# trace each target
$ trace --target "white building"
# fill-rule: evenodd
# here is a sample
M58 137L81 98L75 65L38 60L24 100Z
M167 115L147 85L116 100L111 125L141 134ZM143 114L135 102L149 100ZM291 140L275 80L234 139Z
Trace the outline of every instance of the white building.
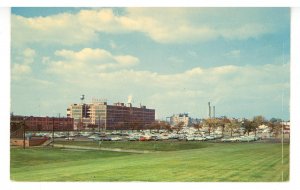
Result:
M184 127L185 127L189 126L191 122L191 118L189 117L187 113L182 113L184 114L174 114L174 115L170 117L170 124L173 126L177 125L178 123L182 122L184 123Z

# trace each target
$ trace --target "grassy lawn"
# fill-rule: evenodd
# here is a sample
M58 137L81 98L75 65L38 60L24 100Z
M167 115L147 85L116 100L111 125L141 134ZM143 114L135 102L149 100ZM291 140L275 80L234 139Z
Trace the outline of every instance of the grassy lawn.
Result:
M208 182L213 181L257 181L261 182L272 181L285 181L289 180L289 144L284 144L283 164L282 165L281 144L277 143L218 143L196 142L200 145L195 145L195 142L187 142L191 147L198 146L198 148L188 149L183 148L186 144L178 144L178 151L171 151L167 148L159 149L164 152L159 152L144 154L87 150L77 150L54 148L35 148L27 149L11 148L11 179L17 181L163 181L193 181L200 182L204 181ZM145 144L132 145L130 146L145 147L151 147L153 142L141 142ZM117 144L110 146L120 147L123 142ZM129 142L132 143L140 143L138 142Z

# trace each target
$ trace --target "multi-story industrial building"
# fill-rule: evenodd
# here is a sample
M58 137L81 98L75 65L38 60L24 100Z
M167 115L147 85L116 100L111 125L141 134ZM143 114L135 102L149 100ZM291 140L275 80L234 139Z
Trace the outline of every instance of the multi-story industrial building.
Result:
M185 127L189 126L191 122L191 120L187 113L182 113L184 114L174 114L174 115L170 117L170 123L173 127L174 126L180 123L181 122L183 122Z
M107 102L99 102L95 101L88 104L81 103L83 104L73 104L68 107L67 112L67 116L74 119L74 125L75 129L86 128L91 127L101 129L127 129L135 127L136 128L140 128L145 127L155 121L155 109L147 109L146 106L133 107L131 103L126 105L123 103L116 103L112 105L108 105Z
M25 124L26 128L26 130L31 131L51 131L53 130L58 131L66 131L73 130L74 123L74 119L73 118L59 117L43 117L27 116L11 115L11 130L15 130L13 129L19 127L19 125Z

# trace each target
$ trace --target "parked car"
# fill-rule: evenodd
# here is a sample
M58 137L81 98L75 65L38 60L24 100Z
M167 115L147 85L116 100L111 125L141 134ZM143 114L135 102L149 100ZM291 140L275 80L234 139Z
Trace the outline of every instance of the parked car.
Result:
M243 142L248 142L253 141L256 139L252 136L242 136L240 141Z
M139 137L133 136L129 136L128 139L130 141L134 141L139 140Z
M205 137L197 136L193 138L195 139L193 140L200 141L205 141L207 139Z
M95 134L90 136L89 135L88 139L95 139L93 138L99 137L99 136Z
M229 138L223 138L222 137L221 142L231 142Z
M187 135L186 140L191 141L195 140L195 137L193 136L188 136Z
M106 141L111 141L111 137L102 137L101 140Z
M95 141L99 141L103 139L100 137L96 137L92 139Z
M179 136L178 140L186 140L186 136L182 134L180 135Z
M65 140L74 141L74 138L70 137L66 137Z
M122 140L120 137L111 137L111 141L117 141Z
M204 137L208 140L214 140L216 138L213 136L206 136Z

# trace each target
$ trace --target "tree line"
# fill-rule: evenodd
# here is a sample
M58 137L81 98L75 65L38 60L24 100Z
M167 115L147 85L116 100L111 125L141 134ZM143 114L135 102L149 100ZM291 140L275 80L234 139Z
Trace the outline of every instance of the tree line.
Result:
M225 131L230 133L230 136L233 136L233 134L238 132L242 127L243 131L243 135L249 135L252 131L256 137L259 126L264 125L268 126L271 133L275 134L276 137L281 133L282 129L282 120L278 118L273 118L269 120L265 119L263 116L259 115L260 116L255 116L251 119L244 119L240 120L233 118L228 118L225 116L217 118L212 118L202 119L202 122L194 123L190 126L199 131L202 129L206 129L209 135L214 131L221 128L223 137ZM171 126L169 122L163 121L156 121L150 124L142 125L140 121L135 121L128 123L120 122L113 126L108 127L109 130L133 130L131 131L138 130L136 131L145 130L151 130L149 131L156 130L157 132L160 130L165 130L169 132L174 132L178 133L185 126L184 122L180 122L175 125ZM95 131L98 128L103 128L104 126L93 125L88 128L94 128Z

